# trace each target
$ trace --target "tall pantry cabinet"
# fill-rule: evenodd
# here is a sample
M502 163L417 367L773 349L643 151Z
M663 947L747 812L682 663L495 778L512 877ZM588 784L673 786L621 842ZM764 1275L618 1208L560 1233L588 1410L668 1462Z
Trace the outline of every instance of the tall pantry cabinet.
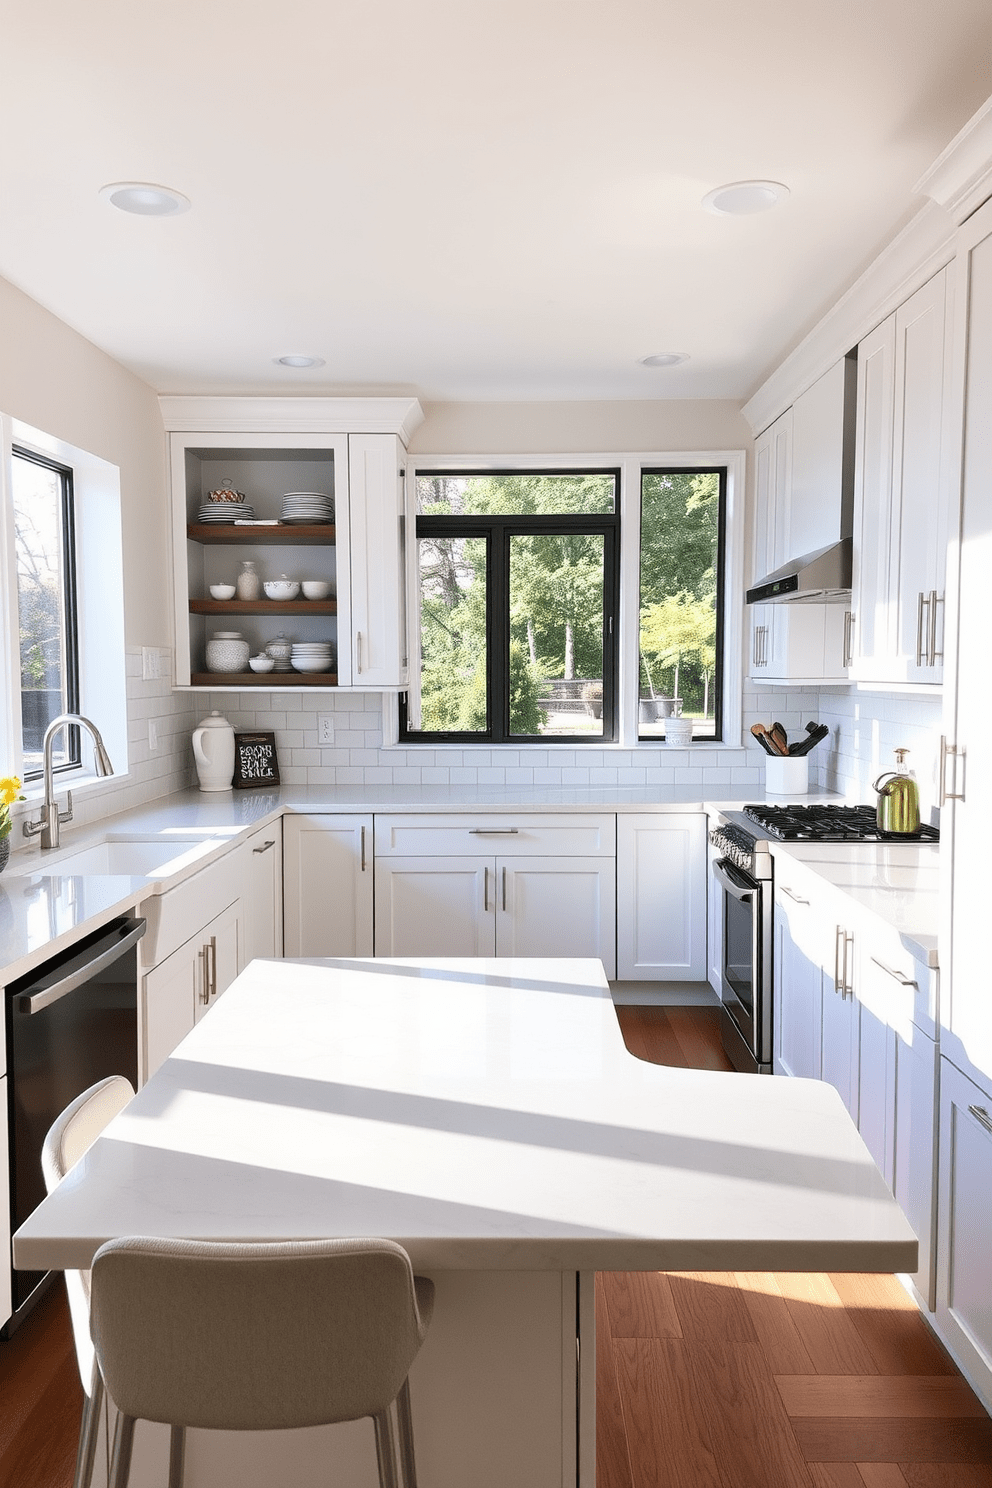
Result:
M942 854L949 858L941 951L941 1090L937 1312L939 1324L954 1352L987 1401L992 1397L992 1232L989 1204L992 1191L992 982L984 885L987 877L989 814L992 803L992 714L989 660L989 601L992 570L992 205L989 201L960 228L955 291L957 314L956 359L965 376L957 395L964 408L960 543L948 556L949 589L956 579L956 605L948 605L948 664L950 688L945 713L946 747L942 760Z

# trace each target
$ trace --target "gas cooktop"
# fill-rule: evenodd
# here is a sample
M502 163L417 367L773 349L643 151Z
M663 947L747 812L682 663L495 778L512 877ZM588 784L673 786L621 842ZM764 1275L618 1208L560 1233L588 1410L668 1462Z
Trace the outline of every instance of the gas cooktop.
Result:
M917 833L884 833L878 829L875 808L869 805L849 806L822 804L817 805L801 804L765 805L744 805L743 815L777 840L825 842L842 841L891 841L935 843L939 841L939 830L923 823Z

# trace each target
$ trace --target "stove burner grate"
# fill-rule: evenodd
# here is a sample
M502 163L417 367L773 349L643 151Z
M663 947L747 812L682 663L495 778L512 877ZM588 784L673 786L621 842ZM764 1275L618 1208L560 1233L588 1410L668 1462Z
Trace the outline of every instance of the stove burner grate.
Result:
M922 823L918 834L885 833L878 830L875 809L867 804L858 806L790 804L780 806L754 804L743 807L744 814L778 840L837 841L892 841L939 842L939 830Z

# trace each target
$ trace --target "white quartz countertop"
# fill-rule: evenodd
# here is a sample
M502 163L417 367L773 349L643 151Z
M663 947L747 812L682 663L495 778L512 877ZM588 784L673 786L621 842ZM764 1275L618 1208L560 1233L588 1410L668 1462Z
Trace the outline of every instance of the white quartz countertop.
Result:
M937 940L940 905L939 846L907 843L773 843L769 845L774 856L783 856L803 864L812 874L836 888L898 932L903 943L917 959L932 967L937 965Z
M100 1243L123 1232L231 1240L381 1234L400 1240L420 1269L577 1269L914 1270L918 1245L837 1094L826 1083L658 1067L636 1060L624 1047L601 965L594 961L256 961L250 965L13 1239L19 1267L87 1267Z
M224 852L244 834L286 813L463 813L478 809L487 811L656 812L715 809L697 786L560 788L531 787L325 786L206 793L191 789L106 819L102 823L64 831L58 852L43 852L36 843L17 848L0 880L0 976L8 980L23 975L88 932L194 873ZM66 856L102 840L109 834L119 838L161 838L191 847L200 844L168 878L59 871ZM734 806L756 798L753 788L728 789L721 803Z

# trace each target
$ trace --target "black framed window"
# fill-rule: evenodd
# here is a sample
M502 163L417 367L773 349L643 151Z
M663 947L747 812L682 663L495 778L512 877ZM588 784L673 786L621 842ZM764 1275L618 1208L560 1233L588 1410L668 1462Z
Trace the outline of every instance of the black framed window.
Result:
M11 461L18 613L23 766L24 779L38 778L42 772L42 740L49 722L63 712L79 712L79 677L72 469L50 458L15 445ZM53 760L55 770L78 768L81 760L79 730L71 727L60 734Z
M416 479L420 633L420 728L412 728L406 699L401 699L400 738L407 742L537 742L603 743L616 737L619 567L619 469L545 471L419 471Z
M641 501L639 680L639 739L663 737L666 717L674 710L691 719L693 739L723 739L724 584L727 468L676 467L641 469Z

